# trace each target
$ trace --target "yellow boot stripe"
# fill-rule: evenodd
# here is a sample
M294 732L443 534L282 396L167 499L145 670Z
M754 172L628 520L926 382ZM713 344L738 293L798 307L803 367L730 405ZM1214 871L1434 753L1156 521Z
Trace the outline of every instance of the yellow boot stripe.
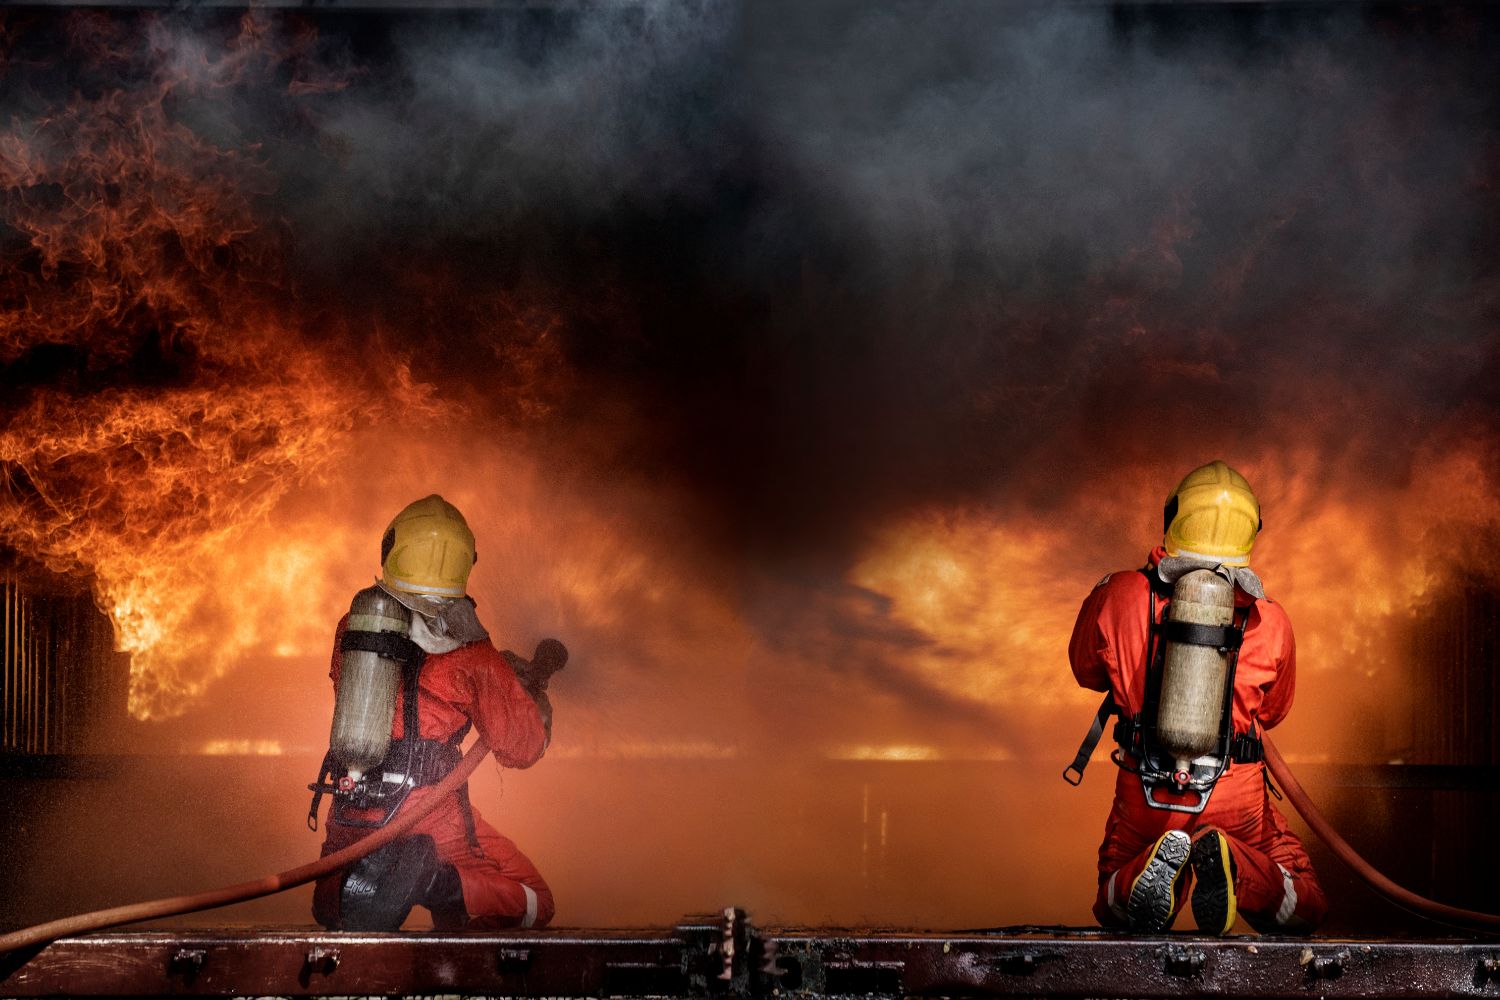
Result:
M1233 926L1237 918L1237 898L1235 889L1234 870L1231 859L1228 837L1221 832L1218 837L1222 863L1227 885L1227 904L1225 914L1225 923L1219 934L1227 934Z

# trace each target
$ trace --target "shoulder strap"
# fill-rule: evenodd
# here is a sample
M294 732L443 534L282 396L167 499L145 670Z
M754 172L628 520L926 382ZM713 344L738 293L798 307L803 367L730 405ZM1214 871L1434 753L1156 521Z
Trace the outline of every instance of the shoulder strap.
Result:
M1158 596L1170 600L1173 592L1173 585L1165 582L1150 564L1138 570L1147 581L1150 589Z
M414 741L420 739L418 703L419 677L426 658L426 653L417 646L417 655L405 662L403 694L403 738Z

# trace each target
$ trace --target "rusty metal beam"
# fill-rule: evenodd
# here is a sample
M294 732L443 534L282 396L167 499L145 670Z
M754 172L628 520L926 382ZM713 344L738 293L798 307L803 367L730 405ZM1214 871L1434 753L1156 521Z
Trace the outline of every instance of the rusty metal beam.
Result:
M523 997L643 996L748 998L773 997L801 1000L830 996L930 997L1091 996L1146 998L1218 995L1229 997L1500 997L1500 944L1461 940L1340 940L1245 937L1210 939L1179 935L1127 939L1093 931L1015 929L957 934L754 929L733 909L720 916L687 919L670 929L642 931L516 931L489 933L348 934L286 930L112 933L58 941L30 955L0 957L0 996L89 995L311 996L468 994Z
M1373 997L1500 996L1500 946L1461 942L1363 941L1253 938L1215 939L1171 935L1151 938L1089 937L1078 935L1004 936L877 935L835 941L818 934L769 936L776 946L776 963L785 966L807 955L814 977L782 993L793 997L867 991L906 996L1096 996L1152 998L1216 995L1231 997Z
M239 932L158 932L101 934L57 941L33 956L0 961L0 996L115 995L289 996L477 993L522 996L581 996L606 992L683 993L679 965L684 943L670 932L649 933L548 931L458 935L429 933L366 934L293 931Z

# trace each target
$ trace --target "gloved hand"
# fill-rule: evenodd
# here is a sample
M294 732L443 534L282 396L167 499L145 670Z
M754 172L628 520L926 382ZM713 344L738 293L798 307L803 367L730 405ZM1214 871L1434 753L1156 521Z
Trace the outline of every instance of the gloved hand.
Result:
M552 709L547 692L548 683L552 675L564 668L569 656L567 649L559 640L548 638L539 643L530 662L509 650L505 650L501 653L515 672L518 679L537 705L550 742L552 715Z
M569 656L568 650L559 640L548 638L539 643L530 662L509 650L503 650L502 654L515 672L523 687L534 696L546 691L551 676L565 667Z

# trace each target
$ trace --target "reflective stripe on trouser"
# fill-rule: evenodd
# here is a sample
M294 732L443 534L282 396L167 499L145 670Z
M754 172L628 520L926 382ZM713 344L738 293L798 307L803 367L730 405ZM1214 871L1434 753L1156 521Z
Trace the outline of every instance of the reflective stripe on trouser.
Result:
M1239 912L1253 928L1263 933L1306 933L1318 926L1326 915L1327 904L1321 888L1308 865L1299 871L1231 837L1228 842L1236 867L1236 890Z
M1283 879L1283 901L1276 914L1275 919L1278 925L1286 925L1294 916L1298 899L1293 878L1285 868L1281 868Z
M526 910L520 926L524 928L530 928L535 925L538 912L538 895L531 887L521 884L526 900Z
M530 860L507 838L500 834L481 818L476 819L476 832L482 849L476 853L454 843L452 861L462 882L470 929L507 927L541 927L550 922L554 911L553 897L550 889Z
M1112 873L1106 883L1106 904L1110 913L1122 925L1126 923L1128 915L1124 900L1119 895L1117 888L1119 880L1119 872Z

